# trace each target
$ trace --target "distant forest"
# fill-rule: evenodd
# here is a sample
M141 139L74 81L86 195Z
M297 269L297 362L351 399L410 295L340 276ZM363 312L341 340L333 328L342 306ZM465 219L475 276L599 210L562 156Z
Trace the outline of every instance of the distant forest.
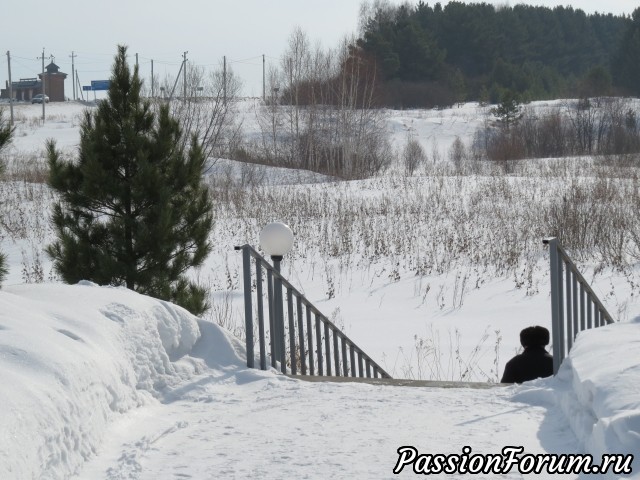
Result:
M618 94L640 95L640 7L630 16L617 16L610 14L587 14L582 10L569 7L550 8L524 5L497 7L484 3L467 4L453 1L443 6L439 3L395 6L383 1L370 6L363 14L360 37L351 50L352 57L366 63L369 71L375 70L377 78L376 104L398 108L429 107L470 100L498 102L508 92L526 100Z

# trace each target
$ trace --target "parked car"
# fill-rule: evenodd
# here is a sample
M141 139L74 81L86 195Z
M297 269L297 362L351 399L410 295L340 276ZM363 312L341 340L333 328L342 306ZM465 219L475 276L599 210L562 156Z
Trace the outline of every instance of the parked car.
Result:
M44 98L45 103L49 103L49 97L45 95L41 94L38 94L33 97L31 101L32 104L37 103L42 103Z

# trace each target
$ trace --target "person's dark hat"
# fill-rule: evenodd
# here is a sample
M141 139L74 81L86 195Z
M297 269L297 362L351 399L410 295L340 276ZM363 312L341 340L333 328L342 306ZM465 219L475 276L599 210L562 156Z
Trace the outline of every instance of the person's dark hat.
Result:
M520 341L522 346L526 348L529 347L539 346L543 347L549 344L550 338L549 330L544 327L540 326L532 326L524 329L520 332Z

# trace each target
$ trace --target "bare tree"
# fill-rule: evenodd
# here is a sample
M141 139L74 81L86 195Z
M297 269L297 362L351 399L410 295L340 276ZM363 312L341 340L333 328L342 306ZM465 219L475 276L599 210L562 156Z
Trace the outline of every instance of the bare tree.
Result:
M256 113L256 117L261 133L260 142L248 146L253 150L252 158L262 163L286 165L287 163L282 156L282 152L284 148L282 145L283 125L285 124L284 111L280 106L280 93L282 82L281 71L272 65L269 65L267 72L266 85L266 89L269 94L265 100L265 104L257 109Z
M238 119L237 110L238 98L242 85L240 80L229 67L225 75L221 66L207 73L204 68L187 64L186 87L187 97L182 101L171 101L171 113L180 120L182 127L188 134L184 136L184 142L188 141L192 135L196 136L203 146L206 157L210 160L209 168L219 157L231 157L242 141L242 126ZM163 84L164 92L171 92L173 88L169 86L171 79L166 78ZM175 84L177 91L184 91L183 79L179 79Z
M457 135L450 148L449 153L449 157L450 161L454 164L455 168L459 171L462 166L463 162L467 159L467 151L464 144Z
M417 168L418 168L426 163L426 155L423 148L413 135L407 135L407 140L402 152L402 156L405 172L408 176L412 176Z
M363 60L355 45L355 39L344 39L338 48L325 51L317 45L312 51L305 33L298 29L291 35L287 51L283 54L279 69L270 68L268 83L272 93L271 98L258 114L258 121L263 135L260 158L283 166L308 169L342 177L351 178L371 176L387 166L392 156L384 112L374 108L375 72L370 63Z

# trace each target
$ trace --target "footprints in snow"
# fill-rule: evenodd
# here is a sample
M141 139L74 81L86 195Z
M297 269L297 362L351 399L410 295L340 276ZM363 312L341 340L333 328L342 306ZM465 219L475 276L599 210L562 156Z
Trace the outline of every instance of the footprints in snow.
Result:
M83 342L84 344L84 340L80 337L74 333L68 330L64 329L59 329L56 331L64 335L73 340Z
M154 444L169 435L177 431L189 427L189 422L181 421L176 423L169 428L153 436L145 436L133 444L129 444L118 460L118 465L107 470L107 480L114 480L129 479L134 480L139 478L143 469L142 462L147 452L151 450L155 450ZM191 478L191 476L184 474L176 474L175 478ZM185 466L180 467L185 468Z

